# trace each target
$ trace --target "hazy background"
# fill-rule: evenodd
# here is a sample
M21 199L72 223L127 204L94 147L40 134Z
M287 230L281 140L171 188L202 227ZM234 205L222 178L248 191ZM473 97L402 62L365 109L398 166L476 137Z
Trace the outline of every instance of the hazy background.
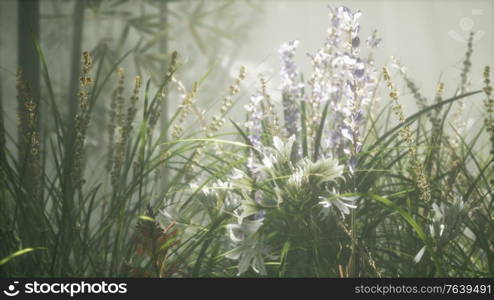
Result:
M304 0L225 1L209 0L167 1L166 18L161 15L160 1L143 0L139 1L87 1L84 15L82 49L96 51L103 45L107 46L117 58L140 43L145 44L155 39L148 48L141 47L123 62L129 84L135 74L141 74L146 79L162 75L171 51L178 50L184 65L177 76L189 87L205 74L209 74L200 91L198 101L207 105L221 100L241 65L247 66L248 77L240 97L240 104L245 103L256 88L258 73L270 78L269 87L275 99L279 98L277 75L279 71L278 48L281 43L295 39L301 41L296 60L308 78L311 63L305 53L316 51L323 43L328 23L328 5L336 6L342 4L362 11L360 36L364 40L374 28L383 41L376 53L376 63L379 68L389 61L390 55L398 58L425 96L432 97L439 76L446 83L446 95L451 95L458 86L462 62L466 48L466 38L471 30L475 33L472 72L470 78L472 89L480 87L482 70L485 65L494 65L493 19L494 1L488 0L371 0L336 1ZM70 57L72 46L75 1L45 0L41 2L41 45L47 58L57 95L63 100L69 93L67 79L70 73ZM1 0L0 5L0 73L4 110L14 112L16 108L15 73L17 66L17 0ZM401 81L399 86L403 93L403 100L408 111L415 110L415 105ZM234 119L244 115L243 105L236 105L233 114ZM15 127L15 114L7 114L7 127ZM169 97L170 110L177 106L177 97ZM482 103L478 101L466 106L468 110L474 109ZM98 103L101 112L110 104Z
M472 30L475 34L474 49L472 59L471 88L480 86L483 67L494 63L494 45L492 28L494 28L494 1L482 0L448 0L422 1L418 0L328 1L272 1L263 1L265 14L252 29L250 39L245 43L239 56L244 63L255 66L257 71L270 71L277 75L279 68L277 49L281 43L298 38L300 42L297 60L307 75L310 71L310 62L305 54L314 52L322 45L328 23L328 4L333 6L342 5L361 10L363 14L360 19L361 29L361 39L366 38L375 28L383 40L375 55L377 67L382 66L393 56L400 60L424 95L432 98L439 76L445 83L446 95L453 93L458 86L462 64L466 50L466 39ZM407 109L415 109L414 102L410 97L405 97ZM400 86L402 92L407 93L404 86ZM477 102L474 106L483 105Z

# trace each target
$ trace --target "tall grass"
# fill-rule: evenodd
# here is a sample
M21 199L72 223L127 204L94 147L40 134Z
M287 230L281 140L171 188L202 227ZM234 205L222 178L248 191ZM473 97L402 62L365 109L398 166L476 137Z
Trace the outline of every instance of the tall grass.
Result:
M491 98L491 88L468 92L466 85L473 50L471 40L467 48L460 82L454 95L444 96L444 83L439 82L431 103L421 94L407 74L404 78L417 101L419 110L409 116L405 114L398 91L388 70L381 72L375 69L371 54L364 58L359 55L358 25L355 21L359 14L343 7L331 9L332 22L325 45L312 58L314 71L305 84L292 58L298 42L294 41L281 46L282 109L277 110L266 91L266 81L261 79L260 89L252 97L246 108L248 117L244 126L233 121L243 144L225 163L232 170L212 184L197 188L214 201L222 214L228 217L214 234L224 248L223 254L207 253L215 244L205 242L200 254L201 260L214 259L226 263L229 259L237 266L222 272L220 268L195 275L294 277L431 277L435 276L472 277L492 276L493 225L492 220L492 156L485 149L493 146L485 141L492 131L490 125L468 131L461 124L463 101L482 101L483 97ZM388 94L390 102L380 111L375 111L376 98L381 92ZM487 125L492 115L491 100L485 100ZM367 40L371 51L376 47L379 41L375 34ZM384 78L389 90L381 89L378 81ZM490 85L488 75L484 75L486 86ZM337 37L350 37L350 42Z
M191 139L197 132L184 122L191 110L199 111L193 102L193 94L189 99L189 105L182 105L165 125L159 126L160 108L172 84L183 86L174 76L178 66L177 53L173 54L168 70L164 70L162 82L153 93L150 80L143 83L141 77L136 77L130 93L126 92L127 83L123 69L117 67L125 57L118 60L106 74L103 70L107 60L104 54L99 57L98 64L94 64L90 52L83 53L76 115L74 121L62 119L59 99L55 97L48 67L41 50L37 44L47 96L39 101L49 111L54 127L42 133L41 126L37 121L38 109L29 91L29 84L23 80L22 72L18 72L17 85L19 102L27 104L20 107L18 132L22 140L16 140L2 127L2 144L10 147L2 147L1 169L2 173L0 269L2 276L48 276L52 277L81 276L168 276L176 272L187 272L179 270L180 258L175 254L176 263L170 262L167 251L179 244L175 234L167 235L164 229L174 227L173 223L163 225L154 219L159 207L168 201L172 202L176 193L180 193L196 175L191 168L200 148L205 148L204 141ZM99 101L107 102L108 128L91 128L95 104ZM89 134L95 130L108 138L99 151L88 154ZM112 93L107 93L115 80L117 84ZM75 123L73 131L65 125L71 122ZM22 151L21 143L26 143L26 151ZM198 83L190 93L197 92ZM180 245L188 245L187 241L182 241ZM164 170L169 176L164 180ZM213 133L219 128L217 123Z
M380 41L375 33L367 40L368 52L364 55L358 35L358 13L340 6L330 9L331 26L323 48L311 56L313 71L305 83L293 59L298 41L289 42L280 47L282 88L279 97L267 94L269 81L261 78L258 91L254 93L246 107L246 123L230 119L235 132L222 133L222 127L240 92L245 74L243 67L222 101L220 110L209 114L198 108L196 99L205 77L188 88L174 76L179 65L175 53L161 83L152 94L152 84L136 76L129 92L124 70L118 68L122 58L105 74L103 70L104 54L96 64L89 53L84 53L74 132L67 131L41 49L39 54L47 97L40 102L51 112L54 128L44 131L36 124L37 109L20 72L18 76L18 94L26 105L20 108L20 142L2 128L0 142L9 144L1 154L0 269L2 276L34 276L257 277L492 277L494 273L493 170L493 112L490 68L485 68L483 89L468 91L467 84L473 50L471 40L468 46L458 87L454 95L445 95L445 83L440 82L430 98L419 91L410 76L401 69L397 72L375 67L372 55ZM106 142L101 153L88 153L87 145L96 101L108 102ZM467 130L461 123L462 108L468 100L485 104L485 125ZM172 88L178 90L180 106L167 124L158 127L160 107ZM400 93L395 86L401 76L417 101L418 110L408 115L403 108ZM21 151L21 142L27 144L28 151ZM388 102L378 104L380 94Z

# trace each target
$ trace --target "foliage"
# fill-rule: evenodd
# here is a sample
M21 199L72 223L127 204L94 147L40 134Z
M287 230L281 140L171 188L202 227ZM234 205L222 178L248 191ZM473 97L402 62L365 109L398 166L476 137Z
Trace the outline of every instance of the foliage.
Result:
M54 126L45 131L37 124L38 108L20 71L17 76L18 97L21 102L19 130L22 141L17 141L2 126L0 142L12 144L1 153L0 224L0 272L1 276L198 277L264 276L272 277L492 277L494 273L493 164L492 88L489 67L485 69L482 90L468 91L467 83L473 50L471 35L456 93L444 97L444 82L439 82L432 101L423 96L398 61L380 70L372 58L380 42L375 31L366 41L366 50L360 38L359 12L338 6L329 10L330 27L324 44L316 53L309 55L313 70L306 83L294 60L298 40L281 45L281 94L275 97L268 94L268 81L264 78L246 106L246 123L231 120L236 132L220 133L241 91L246 70L242 68L224 96L219 111L207 112L199 107L197 99L206 76L187 87L176 72L181 66L177 52L170 55L164 74L135 77L129 93L124 70L118 67L130 52L116 60L102 49L95 61L91 52L83 52L74 136L67 133L44 54L37 44L47 98L42 99ZM468 130L460 121L463 102L484 100L485 123L478 131ZM395 82L400 75L418 102L418 112L406 116ZM161 107L166 100L180 103L172 117L159 126ZM105 130L93 122L96 103L104 103L106 116ZM97 152L89 147L93 131L107 140ZM389 94L389 103L379 103L381 93ZM19 151L21 142L27 145L27 151ZM153 92L152 81L158 86Z

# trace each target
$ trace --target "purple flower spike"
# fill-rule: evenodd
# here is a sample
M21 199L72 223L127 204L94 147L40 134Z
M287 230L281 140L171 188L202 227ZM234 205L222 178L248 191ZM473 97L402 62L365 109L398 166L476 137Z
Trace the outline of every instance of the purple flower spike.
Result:
M281 80L281 87L283 99L285 126L287 136L297 135L298 131L299 102L302 98L304 86L300 79L300 75L294 62L294 54L298 46L299 41L295 40L281 45L279 50L281 61L281 70L280 74Z

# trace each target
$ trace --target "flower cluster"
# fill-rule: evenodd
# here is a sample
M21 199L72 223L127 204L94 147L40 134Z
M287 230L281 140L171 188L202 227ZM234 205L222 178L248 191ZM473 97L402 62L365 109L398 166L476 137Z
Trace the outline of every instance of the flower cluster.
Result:
M264 115L261 105L261 101L263 100L263 95L259 92L251 96L249 104L246 105L245 108L249 115L248 121L245 123L245 127L248 129L249 133L248 138L254 149L254 151L258 151L262 146L261 140L262 136L262 122ZM253 151L251 153L248 163L248 168L252 169L253 165L254 157Z
M483 73L484 81L484 85L485 85L483 90L486 96L484 103L487 115L484 121L486 130L489 135L489 137L491 144L490 154L492 159L494 160L494 100L492 94L493 89L491 84L490 75L490 67L486 66ZM490 185L494 185L494 179L490 179Z
M294 54L298 46L299 41L295 40L281 45L279 51L282 64L280 75L284 114L285 128L288 136L295 135L298 133L298 128L299 102L303 95L304 84L300 81L300 75L294 62Z
M381 43L375 31L366 41L370 53L363 58L361 54L358 20L361 14L342 6L329 9L330 24L324 45L314 54L310 55L313 71L306 85L295 61L295 55L299 44L297 40L282 44L279 49L281 64L280 74L284 127L278 131L278 122L273 127L269 122L279 119L274 115L272 102L266 91L266 82L261 80L261 89L251 96L250 101L245 107L249 117L246 123L248 142L251 146L245 170L235 169L228 181L231 185L227 191L239 195L239 206L233 213L237 219L235 223L227 226L229 236L234 248L226 257L239 260L239 274L245 273L250 265L255 272L265 274L264 260L269 253L270 245L278 252L278 246L271 238L270 232L279 232L287 230L279 224L285 218L293 219L292 214L307 215L318 222L324 222L333 211L339 211L343 217L350 213L350 209L355 208L355 198L342 196L344 192L354 192L355 187L350 191L343 187L345 166L339 163L345 160L350 176L354 176L358 166L358 155L361 150L360 131L366 120L365 109L374 97L378 74L374 67L371 51Z
M86 138L86 134L89 122L90 110L89 96L90 94L89 87L92 83L91 75L92 65L92 58L89 52L84 51L82 57L83 57L82 74L80 80L79 103L79 109L75 116L75 138L73 148L74 160L72 174L74 185L78 186L83 183L82 174L84 155L84 145Z
M365 122L364 112L366 106L373 98L375 93L378 73L374 67L374 62L372 58L372 51L380 44L381 40L375 30L366 42L370 52L368 56L364 58L361 54L361 44L359 35L360 27L358 20L361 15L359 11L353 12L347 7L342 6L335 8L330 8L330 25L324 45L314 54L309 54L312 61L313 71L307 84L308 91L304 92L305 88L293 59L299 41L293 41L282 45L279 51L281 58L281 80L285 122L287 137L299 133L298 124L298 117L301 101L307 104L306 120L307 136L313 143L309 143L308 148L315 147L314 142L315 136L322 117L321 109L325 103L331 108L327 114L328 121L324 128L323 152L327 155L341 155L341 151L348 156L348 163L349 171L353 174L357 167L357 156L361 149L360 134L360 128Z
M274 136L271 142L273 146L265 146L261 144L258 149L259 161L252 164L250 173L235 169L229 179L231 185L226 191L240 195L238 208L234 212L237 222L227 226L234 248L226 257L239 260L239 274L245 272L250 264L255 272L265 275L265 270L263 265L264 257L271 256L267 233L276 228L276 219L279 213L283 214L292 211L297 211L301 213L306 209L320 215L324 218L328 215L330 207L335 207L343 214L349 214L349 208L353 208L353 199L346 199L334 195L336 181L343 176L343 166L339 164L337 160L329 157L313 161L308 158L301 159L294 163L291 159L295 136L283 141L281 137Z
M16 76L16 86L18 94L18 100L22 103L19 107L18 117L19 143L23 146L19 148L21 157L23 157L25 165L23 168L29 171L29 186L30 192L33 197L39 197L40 195L39 190L41 186L41 147L40 132L38 128L39 118L39 105L33 97L31 90L28 83L23 76L22 70L18 68Z
M428 180L423 170L423 166L418 159L418 152L416 146L414 142L412 133L410 125L404 125L400 130L400 136L408 145L411 157L410 164L411 169L415 176L417 182L417 186L419 190L419 195L421 200L428 203L431 199L431 194ZM383 68L383 75L390 92L389 96L390 96L393 105L392 108L395 114L398 118L400 123L404 123L406 119L403 111L403 107L398 101L399 98L398 93L391 80L391 78L387 68Z
M322 102L329 101L331 109L329 113L329 123L326 129L326 136L325 140L326 152L336 155L342 150L348 156L348 162L349 171L353 174L357 167L357 154L361 151L360 128L364 122L364 109L374 96L377 79L377 75L371 53L367 58L361 57L360 40L359 35L360 27L358 20L361 15L359 11L353 12L345 7L339 7L331 10L330 15L331 24L325 44L312 58L313 62L313 74L310 81L312 89L312 95L309 102L316 102L315 106L320 107ZM379 45L380 41L375 31L367 40L367 46L371 51Z
M492 144L491 155L494 155L494 100L492 96L492 89L490 77L490 67L486 65L484 72L484 82L485 86L483 90L487 98L484 103L486 109L487 115L485 122L486 129L490 136L490 140Z

